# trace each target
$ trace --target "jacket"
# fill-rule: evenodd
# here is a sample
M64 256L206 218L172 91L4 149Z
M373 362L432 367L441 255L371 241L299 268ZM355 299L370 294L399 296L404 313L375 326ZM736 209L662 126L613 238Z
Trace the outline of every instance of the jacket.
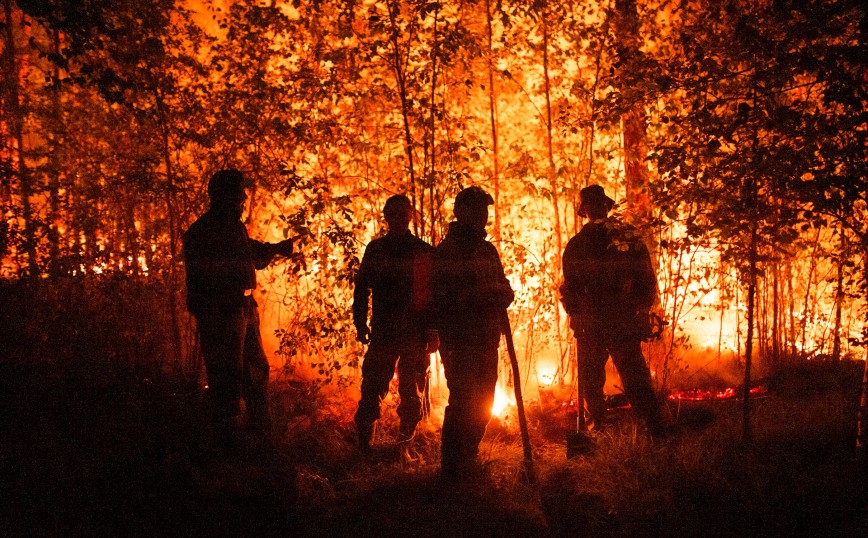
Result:
M649 252L636 229L613 217L586 224L568 243L563 254L563 265L564 281L561 289L562 301L566 310L574 319L586 323L629 323L642 321L647 322L647 315L657 296L657 282Z
M183 235L182 240L186 271L187 303L188 310L196 316L212 314L230 313L243 307L245 291L256 288L255 271L267 266L274 254L272 245L250 239L243 223L239 219L229 218L209 210L193 223Z
M446 236L436 249L434 267L434 299L436 322L442 349L447 352L458 347L479 347L483 349L492 349L498 346L503 329L506 310L514 298L514 293L506 277L496 248L484 239L485 231L470 230L456 222L452 222Z
M367 324L369 297L371 302L371 337L411 335L421 337L430 325L431 297L431 283L430 278L433 247L407 230L398 233L390 232L368 244L355 279L353 310L353 320L357 330Z

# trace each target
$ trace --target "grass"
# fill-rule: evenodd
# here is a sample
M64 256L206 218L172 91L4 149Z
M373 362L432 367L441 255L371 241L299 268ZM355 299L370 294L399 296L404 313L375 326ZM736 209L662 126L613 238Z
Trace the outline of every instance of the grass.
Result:
M754 442L742 441L738 402L693 403L678 410L675 435L662 442L650 442L627 414L616 415L614 427L595 439L595 452L569 461L565 458L565 429L539 427L546 417L529 406L538 482L532 485L523 480L521 442L513 429L493 422L481 449L485 472L478 481L458 490L444 490L437 481L439 439L435 425L428 425L416 445L420 461L403 464L391 444L397 423L391 410L384 416L374 456L366 460L353 451L352 403L305 383L274 382L271 396L276 420L269 440L249 434L243 452L231 459L209 454L204 394L180 391L168 383L114 376L100 383L92 370L82 373L53 364L5 365L2 385L4 416L0 455L4 477L2 489L3 527L8 535L170 535L183 534L319 536L373 535L456 536L557 536L583 534L610 536L863 536L865 529L864 482L853 445L856 405L853 389L859 365L823 365L807 376L802 369L779 373L769 396L754 402ZM834 378L819 389L815 379Z
M378 429L375 455L366 459L355 453L352 420L355 403L337 389L293 380L275 379L270 394L274 420L271 436L246 433L242 450L231 459L210 451L206 394L149 367L154 357L125 358L116 338L86 334L55 311L50 330L30 318L17 336L11 328L26 305L11 301L2 306L0 400L0 528L8 536L158 536L175 535L282 536L867 536L866 477L854 445L861 363L804 364L778 370L768 378L769 395L755 400L752 415L754 438L749 444L742 439L740 401L688 402L671 408L676 431L669 439L652 443L624 410L612 411L612 428L596 438L594 452L568 461L565 448L568 418L555 403L527 405L538 480L534 485L524 479L520 438L513 425L493 419L481 448L484 473L467 487L446 489L438 483L439 435L437 422L424 423L416 444L417 462L403 463L392 443L398 426L393 408L386 408ZM149 353L160 349L158 330L148 329Z

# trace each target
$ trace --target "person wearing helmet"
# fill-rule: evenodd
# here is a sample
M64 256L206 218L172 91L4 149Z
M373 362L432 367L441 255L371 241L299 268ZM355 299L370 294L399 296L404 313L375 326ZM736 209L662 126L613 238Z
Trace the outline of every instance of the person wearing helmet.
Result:
M644 358L640 344L650 336L649 312L657 297L657 282L649 252L636 229L608 215L615 204L600 185L591 185L581 190L578 214L589 220L567 244L562 259L564 280L561 290L562 302L571 320L580 356L580 375L593 428L600 431L604 428L606 407L604 395L605 365L610 355L621 378L625 393L632 407L644 420L652 436L661 435L663 430L659 405L653 390L649 369Z
M491 417L498 372L498 352L504 313L513 300L514 294L506 277L496 248L485 239L489 205L493 204L493 198L482 189L474 186L460 191L454 201L455 220L449 226L447 234L435 251L434 296L436 324L449 395L441 436L441 478L445 483L467 480L477 468L478 448Z
M374 422L379 419L381 401L387 394L397 361L399 402L397 413L400 419L398 442L403 454L410 456L407 452L422 414L422 395L425 390L430 353L436 352L437 342L430 330L432 246L412 234L409 227L415 213L411 201L405 195L396 195L387 199L382 212L389 229L385 236L375 239L368 244L355 279L353 317L359 343L369 344L362 365L361 397L354 417L361 451L369 454ZM370 329L368 323L369 302L371 306Z
M252 294L256 286L256 270L265 268L276 255L291 256L294 238L276 243L266 243L250 239L241 219L247 197L245 190L249 184L241 171L226 168L213 174L208 183L210 206L185 232L182 239L186 272L187 308L197 321L199 340L205 363L217 449L231 449L237 440L235 430L239 420L241 398L245 400L248 426L263 430L268 426L267 391L269 364L262 347L257 306Z

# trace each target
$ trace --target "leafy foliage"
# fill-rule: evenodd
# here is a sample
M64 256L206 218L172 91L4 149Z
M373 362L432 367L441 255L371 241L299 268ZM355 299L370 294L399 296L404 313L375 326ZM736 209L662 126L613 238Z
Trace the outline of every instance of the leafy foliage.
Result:
M179 234L206 205L204 181L217 169L235 165L256 181L246 222L252 235L271 240L301 236L299 256L261 275L262 303L289 371L311 370L327 381L348 380L361 355L349 322L352 278L365 244L383 229L379 209L389 194L408 192L420 213L415 232L436 244L451 219L451 199L464 185L480 185L497 194L497 229L491 228L518 296L510 314L529 361L554 352L562 379L569 369L566 322L557 308L560 249L582 224L575 214L581 187L601 183L629 214L636 192L627 183L623 135L626 116L643 110L652 167L647 186L653 196L653 219L638 224L656 251L660 267L661 307L672 329L657 348L665 372L678 368L690 345L703 345L688 326L717 313L735 328L716 345L741 355L745 286L756 281L760 350L771 359L829 353L833 334L857 337L864 273L853 279L861 251L838 252L828 241L865 246L864 7L852 0L751 3L691 1L552 3L512 0L466 2L317 0L188 5L170 0L127 1L5 0L10 12L4 25L2 135L2 269L4 278L119 273L145 278L166 289L166 307L181 339ZM829 300L844 305L840 325L830 329ZM823 282L842 267L841 294ZM624 40L627 8L637 14Z

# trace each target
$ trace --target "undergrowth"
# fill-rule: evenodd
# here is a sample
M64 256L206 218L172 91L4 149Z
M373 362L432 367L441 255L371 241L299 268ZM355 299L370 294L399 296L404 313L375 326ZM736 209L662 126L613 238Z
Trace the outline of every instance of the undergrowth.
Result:
M804 364L776 371L768 378L769 394L752 402L753 439L746 441L742 434L742 409L740 401L690 402L669 405L674 427L668 439L651 441L626 409L611 410L611 428L593 438L594 450L573 459L566 458L566 437L574 423L561 402L527 401L536 482L529 479L514 418L493 419L480 449L483 472L462 488L444 488L439 482L439 416L422 421L410 460L403 459L394 443L398 424L393 401L386 401L375 437L374 454L365 458L357 452L352 418L356 396L336 387L289 378L275 378L271 385L272 430L265 437L245 432L241 452L230 458L211 452L206 393L174 376L146 354L165 352L156 327L139 327L119 317L124 300L112 305L110 294L91 292L102 298L91 305L69 300L65 312L53 312L43 327L22 300L7 301L2 308L6 322L20 314L24 327L4 327L2 375L0 385L4 419L0 425L0 521L5 535L79 535L456 536L865 536L866 532L865 477L854 444L861 363ZM98 321L114 328L83 336L88 324ZM160 300L143 293L141 303ZM47 314L34 298L36 313Z

